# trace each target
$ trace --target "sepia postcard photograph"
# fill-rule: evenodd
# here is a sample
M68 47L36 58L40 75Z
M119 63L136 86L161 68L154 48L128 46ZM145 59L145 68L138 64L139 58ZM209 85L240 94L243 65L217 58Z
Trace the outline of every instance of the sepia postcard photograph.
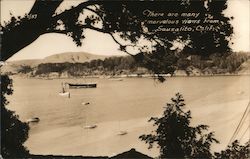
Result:
M1 91L0 133L1 147L0 158L79 158L114 158L132 159L136 158L159 159L250 159L250 0L244 0L0 0L0 57Z

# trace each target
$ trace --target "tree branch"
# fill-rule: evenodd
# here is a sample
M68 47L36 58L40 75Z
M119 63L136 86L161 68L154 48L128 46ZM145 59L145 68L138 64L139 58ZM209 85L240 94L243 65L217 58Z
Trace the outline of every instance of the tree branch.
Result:
M95 10L88 7L89 6L93 5L96 6L97 4L101 4L103 2L97 1L86 1L88 2L84 2L73 8L69 10L67 10L53 17L55 21L60 20L58 19L63 19L64 17L74 13L79 13L83 10L85 9L90 11L94 13L100 18L103 23L103 27L105 26L104 24L104 20L102 16ZM135 45L124 45L119 42L114 36L113 33L108 31L104 29L99 28L89 25L82 25L82 28L94 30L102 33L109 34L115 42L116 43L120 46L121 50L123 51L129 55L134 56L133 54L129 53L126 49L126 47L130 46L135 47ZM65 30L54 30L54 32L58 33L67 34Z
M54 16L53 18L56 20L62 19L66 16L74 13L79 13L85 8L88 6L97 4L101 4L103 2L99 1L89 1L81 3L79 5L68 10L66 10L63 12L59 14Z
M112 33L112 32L105 31L104 33L105 33L109 34L112 38L120 47L121 48L125 48L121 51L123 51L129 55L131 56L135 56L133 54L129 53L126 49L126 47L131 46L131 47L135 47L137 45L124 45L119 42L114 36ZM83 8L90 11L94 13L100 18L103 23L103 27L104 25L104 19L102 17L96 10L86 7L87 8ZM94 5L95 7L97 6L95 5ZM96 31L98 31L97 29Z
M46 34L47 33L54 33L63 34L67 35L68 31L64 30L52 29L48 30L44 33Z
M63 1L63 0L50 1L46 1L36 0L29 13L30 15L34 15L35 13L38 17L49 17L51 18L54 13L55 15L55 11Z

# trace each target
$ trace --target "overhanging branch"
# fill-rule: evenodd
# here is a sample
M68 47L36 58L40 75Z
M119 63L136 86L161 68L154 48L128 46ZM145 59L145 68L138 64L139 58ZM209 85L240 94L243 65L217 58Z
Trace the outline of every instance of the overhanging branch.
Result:
M88 1L81 3L75 7L72 8L68 10L66 10L63 12L59 14L54 16L53 18L56 20L62 19L67 16L74 13L79 13L85 8L92 5L100 4L103 2L99 1Z
M91 6L95 6L95 8L97 4L101 4L103 2L99 1L87 1L82 3L77 6L65 11L60 14L57 15L53 17L55 20L56 21L60 19L62 19L70 15L71 14L80 14L81 11L85 9L90 11L97 15L101 20L103 24L103 28L105 26L105 22L102 16L99 12L91 8L88 7ZM109 34L114 41L114 42L118 44L121 50L122 51L123 51L129 55L134 56L134 55L130 53L125 49L128 47L136 47L136 45L124 45L116 39L112 32L106 30L102 28L98 28L91 25L81 25L81 27L85 29L90 29L99 32L107 34ZM68 34L66 30L55 30L56 33Z

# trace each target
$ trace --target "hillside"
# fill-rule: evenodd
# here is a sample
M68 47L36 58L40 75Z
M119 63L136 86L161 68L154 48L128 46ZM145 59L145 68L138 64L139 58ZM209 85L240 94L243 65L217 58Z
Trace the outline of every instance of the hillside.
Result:
M69 53L64 53L52 55L47 57L43 59L41 63L66 63L64 62L73 63L79 63L90 62L91 60L98 59L102 59L102 60L106 58L108 56L97 55L81 52L67 52Z
M41 60L39 59L32 59L30 60L26 60L10 61L6 62L4 66L1 67L1 72L5 73L9 72L14 73L14 74L19 72L20 68L23 66L28 66L32 68L36 67L37 65L41 64Z
M53 55L39 61L20 61L7 64L9 65L4 66L5 70L4 72L8 72L8 74L20 74L31 77L43 77L64 78L71 77L94 76L121 76L140 75L138 76L146 75L152 73L152 72L144 68L143 64L137 62L130 56L111 57L105 56L94 55L86 53L64 53L62 54ZM249 74L250 64L250 58L249 53L234 52L228 56L212 56L208 59L203 59L199 56L193 55L188 58L184 57L178 59L175 67L177 68L173 75L180 76L220 75L230 75ZM169 74L167 72L161 74ZM10 71L5 71L9 69Z
M10 72L16 74L14 73L18 73L21 68L25 66L27 66L33 68L37 67L39 64L50 63L63 63L67 62L72 63L81 63L88 62L95 59L104 59L108 56L97 55L83 52L65 52L67 53L62 53L49 56L43 59L34 59L26 60L10 61L6 62L6 66L5 64L1 69L1 72L4 73Z

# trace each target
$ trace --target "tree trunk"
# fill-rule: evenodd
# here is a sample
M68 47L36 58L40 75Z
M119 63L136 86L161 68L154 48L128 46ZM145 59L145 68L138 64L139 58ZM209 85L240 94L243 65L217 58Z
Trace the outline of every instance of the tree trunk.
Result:
M53 19L52 18L53 14L55 14L55 11L62 2L64 0L50 1L44 1L36 0L31 10L27 16L23 18L13 26L5 26L7 29L4 30L2 35L1 37L2 41L1 60L5 61L16 53L36 40L40 35L44 34L51 25Z

